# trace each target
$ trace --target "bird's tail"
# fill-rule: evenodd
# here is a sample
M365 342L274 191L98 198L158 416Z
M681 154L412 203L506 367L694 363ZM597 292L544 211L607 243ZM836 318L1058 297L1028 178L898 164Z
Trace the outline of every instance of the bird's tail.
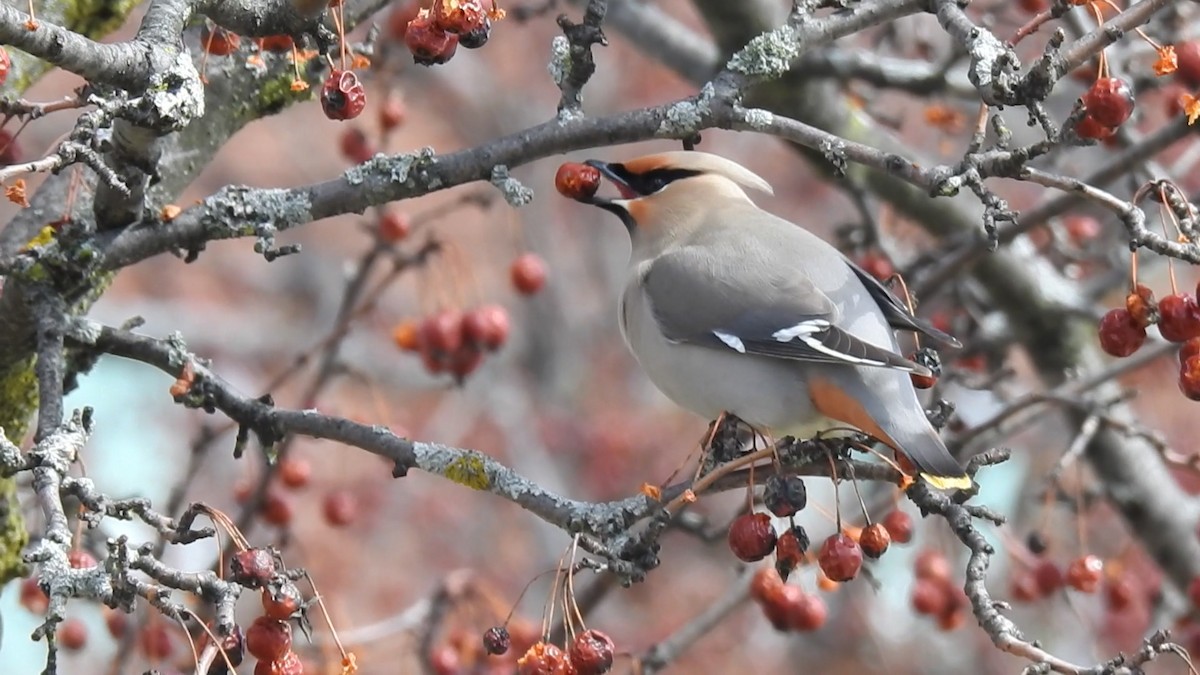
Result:
M900 447L898 449L916 468L921 478L937 489L969 489L973 481L949 452L942 440L930 425L921 433L906 434L904 439L895 439Z

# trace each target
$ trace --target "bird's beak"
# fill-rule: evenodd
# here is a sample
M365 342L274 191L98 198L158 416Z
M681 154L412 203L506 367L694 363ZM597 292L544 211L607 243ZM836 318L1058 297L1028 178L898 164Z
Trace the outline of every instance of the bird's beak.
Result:
M624 171L615 167L611 164L597 160L586 160L584 164L595 168L616 187L622 200L632 200L640 196L630 185L624 177ZM592 204L600 205L614 201L598 197L592 197Z

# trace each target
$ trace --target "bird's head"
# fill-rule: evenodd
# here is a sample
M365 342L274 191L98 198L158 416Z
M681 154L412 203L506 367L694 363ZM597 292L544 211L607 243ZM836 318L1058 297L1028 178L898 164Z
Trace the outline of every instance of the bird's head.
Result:
M747 187L771 194L773 190L765 180L735 162L713 154L693 151L674 151L645 156L619 163L588 160L584 163L595 168L614 185L620 196L616 198L592 197L587 202L616 215L633 235L668 224L674 225L688 221L688 215L702 213L716 206L719 200L728 199L749 200L742 188Z

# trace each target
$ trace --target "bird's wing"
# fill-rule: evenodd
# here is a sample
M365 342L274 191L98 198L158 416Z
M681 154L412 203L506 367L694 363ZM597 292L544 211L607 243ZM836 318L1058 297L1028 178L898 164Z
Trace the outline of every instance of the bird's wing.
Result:
M889 325L895 329L921 333L943 346L955 349L962 348L961 343L954 337L938 329L926 321L912 315L900 300L875 278L849 259L845 259L845 263L852 269L883 311Z
M750 244L751 249L694 245L679 247L656 258L646 267L640 282L662 334L671 341L789 360L881 367L924 374L929 370L895 353L862 340L837 326L840 315L836 305L801 271L796 270L782 255L757 244Z

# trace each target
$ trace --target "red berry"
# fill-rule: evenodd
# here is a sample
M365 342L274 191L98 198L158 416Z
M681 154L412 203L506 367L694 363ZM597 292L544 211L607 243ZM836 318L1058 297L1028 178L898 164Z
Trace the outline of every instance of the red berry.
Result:
M274 556L270 551L264 548L252 548L236 552L231 556L230 565L231 580L251 588L259 588L265 586L274 576L276 572L276 564Z
M791 572L803 562L805 553L809 545L809 541L805 532L799 525L787 530L777 538L775 549L775 567L781 578L786 579Z
M423 10L418 16L409 22L404 37L405 43L412 54L415 64L428 66L447 63L454 55L459 41L458 36L447 32L437 25L432 16L427 10Z
M578 634L570 645L568 655L570 663L574 666L579 675L598 675L608 672L613 665L615 646L611 638L601 631L590 629Z
M857 262L859 266L870 275L883 282L895 274L895 268L885 255L881 253L873 251L868 251L861 256Z
M286 621L296 614L304 606L303 598L299 589L294 583L288 581L264 588L261 594L261 603L266 618L282 621Z
M947 632L953 631L963 626L966 621L966 612L959 609L954 609L942 613L938 618L938 625L941 630Z
M523 656L517 662L517 675L545 675L558 674L569 675L571 668L569 657L558 647L550 643L538 642L529 648Z
M827 618L828 612L826 605L820 596L802 592L792 601L788 605L786 614L788 627L793 630L805 632L816 630L823 626Z
M1100 221L1094 216L1082 214L1075 214L1063 218L1063 225L1068 237L1075 246L1083 246L1097 237L1102 233L1103 227Z
M896 509L888 513L883 519L882 524L887 531L891 539L897 543L904 544L910 542L912 538L914 526L913 521L910 515L900 510Z
M1115 133L1115 129L1102 124L1089 114L1085 114L1076 124L1075 131L1078 137L1082 139L1087 139L1098 140L1107 138Z
M1128 120L1132 113L1135 101L1131 88L1127 82L1118 78L1098 78L1092 86L1084 96L1083 100L1088 116L1094 119L1103 126L1115 128Z
M1166 296L1159 303L1160 320L1158 325L1161 335L1167 340L1180 343L1196 337L1200 337L1200 307L1192 296L1179 293Z
M511 646L511 637L507 629L503 626L494 626L485 631L483 638L483 642L486 653L490 655L502 655L508 652Z
M911 598L912 608L919 614L930 616L937 616L943 614L950 603L948 588L946 584L934 580L918 578L914 583Z
M280 53L290 51L294 45L294 39L289 35L272 35L261 38L259 42L260 48L265 51L276 53Z
M792 607L799 603L801 596L805 594L798 586L783 584L773 588L760 604L764 615L776 630L783 631L789 629L789 614Z
M405 41L409 23L417 18L422 9L419 0L409 0L398 3L388 16L387 23L387 30L391 37L399 42Z
M1200 356L1200 337L1187 340L1182 346L1178 355L1181 366L1189 361L1193 357Z
M304 458L288 456L281 460L278 469L280 480L286 486L294 489L306 486L311 478L312 467L310 462Z
M304 671L303 663L295 652L289 650L277 660L271 661L259 661L256 665L254 671L254 675L303 675ZM219 659L217 663L221 663Z
M229 31L219 26L210 26L206 24L201 30L201 46L203 50L214 56L227 56L236 50L240 43L240 37L236 34Z
M887 529L881 523L875 523L865 528L860 535L859 544L864 554L868 557L874 559L880 558L890 545L891 538Z
M375 151L362 129L351 127L344 130L339 139L339 148L342 155L353 163L362 163L374 157Z
M510 329L510 322L507 312L503 307L493 304L487 304L467 312L463 319L463 333L467 342L479 348L494 351L504 344L507 339Z
M533 253L525 253L518 257L512 264L510 270L511 279L516 290L525 295L531 295L539 292L546 282L547 272L545 263L539 256Z
M1044 11L1049 8L1049 4L1048 0L1019 0L1018 3L1021 9L1029 13L1034 14Z
M1094 593L1099 587L1102 578L1103 562L1099 557L1092 555L1086 555L1073 560L1069 565L1066 572L1067 583L1075 589L1085 593Z
M395 243L403 240L409 235L412 229L412 219L406 212L390 210L384 213L379 222L378 231L381 238L388 243Z
M49 603L49 596L43 591L36 577L30 577L23 580L20 587L19 600L20 604L33 614L43 614L47 611Z
M292 509L291 505L283 495L274 490L268 490L261 508L261 513L263 520L269 524L281 527L288 526L292 517Z
M72 568L79 569L94 567L98 564L96 558L88 551L81 549L73 549L68 552L68 562Z
M1109 610L1115 613L1123 612L1133 604L1136 594L1133 584L1125 574L1108 577L1104 587L1105 604Z
M777 571L771 567L764 566L757 569L751 581L750 594L753 599L760 603L765 602L768 596L778 591L783 585L783 580Z
M1147 287L1141 284L1137 284L1136 288L1127 295L1125 302L1127 310L1135 323L1143 329L1156 322L1160 319L1157 305L1152 291Z
M87 627L82 620L75 618L68 618L59 625L56 632L56 637L60 646L70 651L77 651L83 649L86 645L88 636Z
M853 579L857 574L862 564L863 552L858 543L847 535L839 533L830 536L824 541L818 554L818 562L821 569L832 581L843 582Z
M448 369L455 379L457 384L462 384L469 375L475 371L482 362L483 355L481 351L472 345L465 344L449 356Z
M346 120L355 118L361 113L366 104L365 88L354 72L333 69L321 89L320 102L324 113L330 120Z
M394 94L387 97L383 105L380 109L379 115L381 128L386 132L394 129L401 125L406 120L407 112L403 100L400 96Z
M291 625L286 622L259 616L245 632L245 643L247 651L257 659L261 661L274 661L280 658L291 649L292 639Z
M1181 391L1186 397L1192 400L1200 400L1200 357L1190 357L1181 367L1178 383Z
M469 33L482 26L487 19L488 9L484 7L482 0L434 0L431 11L437 27L449 33L460 34Z
M764 513L741 514L731 525L728 534L728 545L736 557L745 562L754 562L763 559L774 550L778 538L772 525L770 516Z
M163 623L155 622L147 625L143 628L139 636L139 647L143 655L152 662L165 660L169 658L173 650L173 646L168 628Z
M593 197L599 189L601 178L599 170L594 167L580 163L568 162L561 165L556 172L555 181L555 187L560 194L571 199L582 200Z
M458 651L451 644L442 644L432 649L429 658L430 669L433 675L456 675L462 671L462 660Z
M1200 86L1200 41L1191 41L1175 45L1177 60L1176 77L1192 88Z
M1146 331L1138 325L1128 311L1124 308L1112 309L1102 317L1099 326L1099 333L1100 345L1105 352L1113 356L1120 357L1129 356L1138 350L1146 339Z
M0 47L0 87L4 84L11 69L11 59L7 51L2 47Z
M423 350L430 350L448 355L462 348L464 335L463 326L463 315L460 311L452 309L446 309L428 317L421 325L417 336Z
M6 166L14 164L21 160L21 153L19 145L16 139L10 131L6 129L0 129L0 166Z
M917 554L914 564L915 576L919 579L925 579L946 584L950 583L952 572L949 562L945 555L938 551L931 549L926 549Z
M106 627L110 635L115 639L122 640L128 627L128 616L122 611L105 607L104 610L104 615Z
M337 490L326 495L323 504L323 510L326 521L333 526L344 526L353 522L357 517L359 508L358 499L350 492L343 490Z
M1049 596L1057 592L1063 585L1064 581L1062 573L1058 567L1053 561L1046 559L1040 559L1033 569L1033 573L1041 596Z
M1042 593L1035 575L1033 571L1025 568L1014 570L1010 583L1011 594L1014 600L1020 602L1034 602L1042 597Z

